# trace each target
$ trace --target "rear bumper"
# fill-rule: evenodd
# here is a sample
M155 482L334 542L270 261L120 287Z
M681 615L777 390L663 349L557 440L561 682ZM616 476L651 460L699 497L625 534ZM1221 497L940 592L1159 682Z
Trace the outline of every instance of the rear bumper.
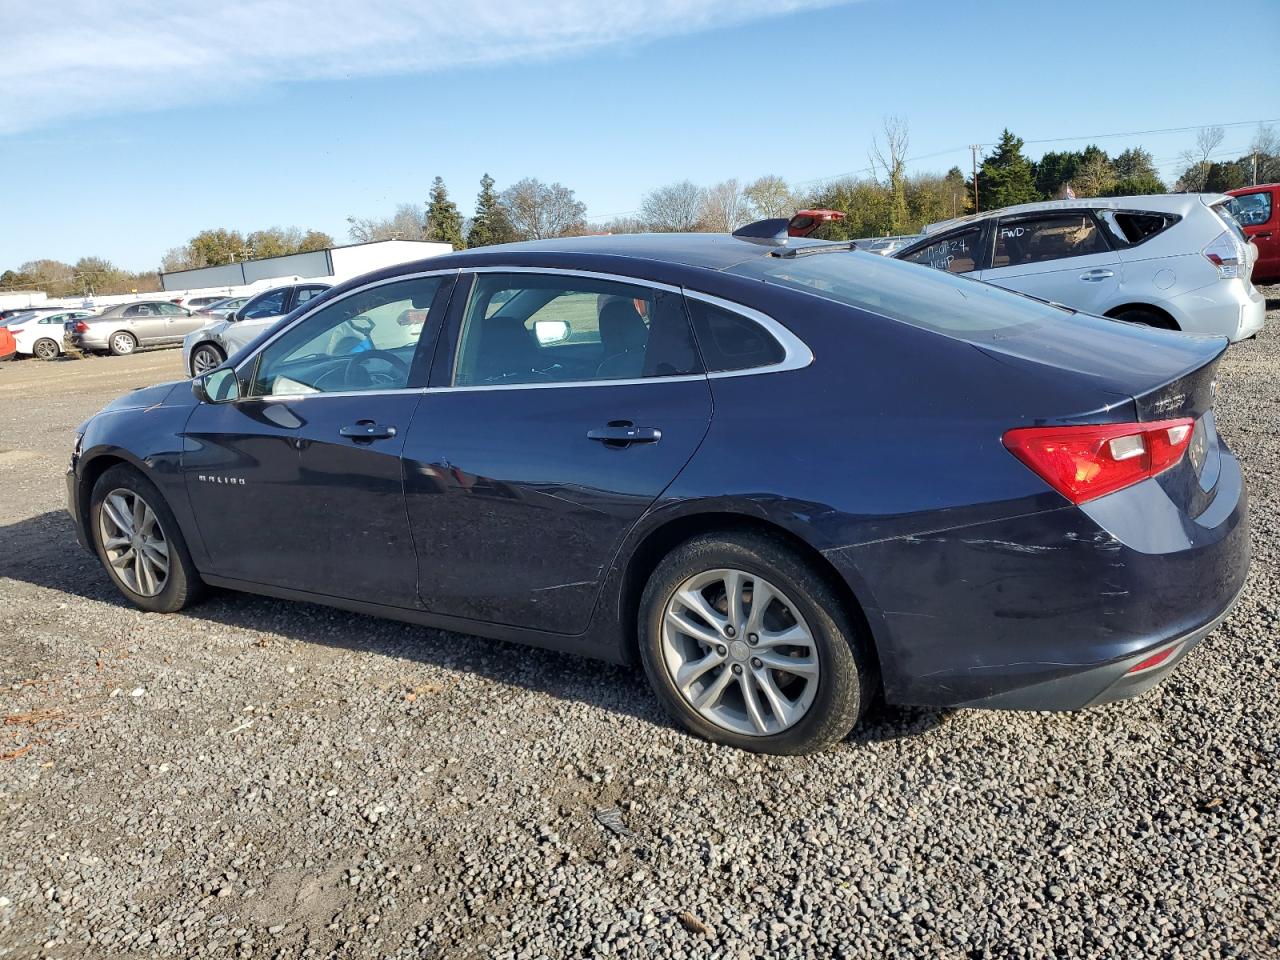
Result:
M1265 297L1248 281L1232 280L1215 282L1172 298L1163 304L1176 317L1183 332L1226 336L1233 342L1251 337L1261 330L1265 319L1266 306Z
M869 595L863 605L875 636L886 700L892 703L1039 710L1070 710L1138 694L1159 682L1229 611L1243 589L1251 559L1247 496L1238 462L1223 445L1214 496L1197 517L1179 509L1157 477L1085 505L860 546L829 555L838 568L850 563ZM1156 668L1129 676L1132 666L1171 645L1178 648Z
M1212 621L1172 641L1162 640L1151 647L1120 661L1059 678L961 704L968 708L1046 711L1072 711L1139 696L1161 683L1190 651L1228 617L1244 592L1242 588ZM1143 662L1171 649L1160 663L1141 670Z

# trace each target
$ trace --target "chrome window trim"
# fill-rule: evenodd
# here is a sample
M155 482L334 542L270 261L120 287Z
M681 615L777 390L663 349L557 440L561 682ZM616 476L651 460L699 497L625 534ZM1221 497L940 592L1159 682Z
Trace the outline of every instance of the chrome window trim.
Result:
M812 351L803 341L777 320L753 308L713 295L680 286L633 276L569 268L488 265L466 269L468 273L520 273L573 277L626 284L660 290L699 300L740 315L762 327L784 348L784 358L773 364L739 370L671 376L606 380L598 379L563 381L544 383L451 385L428 388L427 392L505 390L653 384L760 375L801 369L810 365L814 359ZM455 344L454 373L456 377L457 348Z

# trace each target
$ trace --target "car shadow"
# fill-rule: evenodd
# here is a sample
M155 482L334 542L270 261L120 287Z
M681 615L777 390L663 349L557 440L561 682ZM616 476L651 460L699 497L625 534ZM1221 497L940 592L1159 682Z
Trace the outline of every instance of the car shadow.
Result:
M217 589L206 600L183 611L182 616L258 633L272 633L306 644L385 655L456 670L641 719L659 726L674 726L651 693L639 667L619 666L568 654L436 629L307 603L282 600ZM63 511L51 511L0 527L0 578L6 578L125 609L134 609L117 591L95 557L78 546L71 518ZM951 711L889 706L877 701L844 741L854 745L918 736L939 727Z

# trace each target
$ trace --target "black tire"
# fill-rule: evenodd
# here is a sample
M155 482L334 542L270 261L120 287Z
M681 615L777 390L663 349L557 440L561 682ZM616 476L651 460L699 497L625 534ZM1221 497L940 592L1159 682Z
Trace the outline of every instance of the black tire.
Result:
M875 659L832 586L784 540L761 534L719 533L696 537L675 548L656 568L643 591L638 617L639 649L648 681L669 715L688 730L708 740L759 753L794 755L817 751L842 739L852 729L871 701L876 688ZM764 578L785 593L810 628L820 668L816 693L806 712L794 724L774 734L747 735L713 723L697 712L676 687L662 653L662 624L668 602L683 583L697 574L722 568L736 570Z
M118 331L110 335L108 342L110 353L116 356L129 355L137 351L138 345L137 337L127 331Z
M1114 319L1149 326L1155 328L1169 330L1178 330L1177 324L1166 315L1158 311L1151 309L1136 307L1121 311L1114 315Z
M59 345L54 340L47 338L40 338L33 344L32 351L34 356L42 360L52 360L57 358L61 352Z
M221 365L226 359L225 353L215 344L207 342L202 342L193 349L190 358L190 373L193 378L201 375L197 370L197 358L202 355L207 356L212 364L205 369L205 373Z
M88 516L89 535L96 554L113 583L130 602L144 610L163 613L175 612L200 599L206 589L192 561L178 522L157 487L134 467L121 464L107 469L97 480L91 493ZM155 514L164 539L169 549L169 571L163 587L156 595L147 596L132 589L111 565L103 542L102 503L112 492L121 489L131 491L145 502Z

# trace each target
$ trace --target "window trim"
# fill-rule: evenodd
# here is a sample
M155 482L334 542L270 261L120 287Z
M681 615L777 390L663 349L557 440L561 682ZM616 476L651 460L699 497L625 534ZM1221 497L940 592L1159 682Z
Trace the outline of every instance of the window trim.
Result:
M546 383L457 385L451 383L428 387L426 392L464 391L468 392L620 386L680 382L766 374L801 369L811 364L814 358L811 349L784 325L766 314L741 304L685 287L634 276L573 268L541 267L505 265L488 265L463 269L466 276L490 273L531 274L573 277L645 287L699 300L744 317L760 326L783 347L783 359L773 364L739 370L644 378L571 380ZM451 381L455 374L461 330L449 331L451 357L448 366ZM475 288L473 283L467 293L468 304ZM690 323L690 333L697 342Z

